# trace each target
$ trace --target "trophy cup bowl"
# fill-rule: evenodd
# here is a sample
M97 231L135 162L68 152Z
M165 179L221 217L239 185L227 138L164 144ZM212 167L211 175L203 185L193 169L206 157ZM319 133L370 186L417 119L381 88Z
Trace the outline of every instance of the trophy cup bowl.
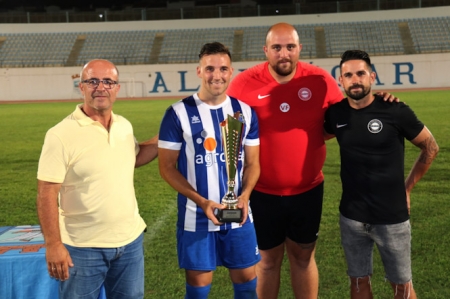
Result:
M227 119L220 123L221 128L226 168L227 172L227 191L222 199L222 203L225 207L222 209L218 210L216 217L222 223L238 222L238 223L242 222L243 216L243 210L237 207L238 201L237 197L234 191L235 185L235 181L237 170L237 166L241 145L244 123L239 119L242 119L242 115L240 112L236 112L234 116L228 115Z

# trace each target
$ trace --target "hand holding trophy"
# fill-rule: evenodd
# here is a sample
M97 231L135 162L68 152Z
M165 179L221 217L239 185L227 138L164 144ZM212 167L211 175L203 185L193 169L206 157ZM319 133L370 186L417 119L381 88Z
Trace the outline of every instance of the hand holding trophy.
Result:
M234 191L235 185L235 179L237 172L237 167L242 138L242 132L244 125L242 114L238 111L234 116L228 115L227 119L221 122L222 141L224 149L225 160L225 164L227 172L227 191L225 195L222 199L222 203L226 208L219 210L216 216L220 222L241 222L243 218L242 209L238 208L238 200Z

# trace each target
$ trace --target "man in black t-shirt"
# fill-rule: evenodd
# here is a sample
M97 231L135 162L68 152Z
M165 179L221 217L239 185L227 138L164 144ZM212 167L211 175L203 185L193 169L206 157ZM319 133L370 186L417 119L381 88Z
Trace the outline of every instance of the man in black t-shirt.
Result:
M336 137L340 147L341 165L341 178L343 191L340 206L340 224L342 243L346 257L351 284L351 298L372 298L370 283L372 272L372 257L373 243L377 244L384 266L386 275L394 290L395 298L417 298L412 283L410 250L411 242L411 235L409 219L410 193L414 186L428 170L439 149L434 137L408 106L403 103L384 102L382 98L371 93L371 85L375 82L376 75L372 70L370 59L367 53L357 50L349 50L342 55L340 64L341 72L339 80L347 95L346 99L329 107L325 115L325 139ZM404 138L420 148L420 154L405 181L404 179Z

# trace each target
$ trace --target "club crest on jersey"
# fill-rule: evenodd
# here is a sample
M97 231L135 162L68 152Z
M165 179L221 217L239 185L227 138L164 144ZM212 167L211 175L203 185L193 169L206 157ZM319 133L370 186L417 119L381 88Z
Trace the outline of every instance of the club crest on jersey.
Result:
M303 88L301 88L298 92L298 97L303 101L308 101L312 97L312 93L311 90L305 87Z
M285 102L280 105L280 110L283 112L288 112L290 109L290 105L287 103Z
M383 125L381 121L377 119L374 119L370 121L369 122L367 126L367 127L369 131L370 132L375 134L381 132Z
M199 117L195 115L191 117L191 123L194 124L199 123L201 122Z
M245 120L244 115L241 113L240 112L237 119L244 124L246 123Z

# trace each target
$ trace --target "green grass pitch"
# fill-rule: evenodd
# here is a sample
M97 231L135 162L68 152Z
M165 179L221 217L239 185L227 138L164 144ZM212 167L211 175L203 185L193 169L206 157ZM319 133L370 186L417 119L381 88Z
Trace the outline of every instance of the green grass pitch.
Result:
M450 298L450 290L448 282L448 273L450 262L450 235L449 231L450 207L449 159L450 141L450 90L434 91L394 92L400 99L413 108L417 115L430 129L440 146L440 152L428 173L413 190L411 199L412 203L411 219L413 240L412 245L413 280L418 296L423 299ZM0 143L0 226L32 224L38 224L35 208L37 166L44 135L48 129L74 110L76 103L72 102L47 103L0 104ZM160 178L156 161L136 170L135 185L141 214L148 225L148 231L145 236L145 264L146 298L184 298L184 273L177 264L175 232L176 214L176 203L175 192ZM325 178L325 193L323 215L316 255L320 276L319 298L335 299L350 298L345 262L340 244L338 225L338 207L341 189L339 175L339 156L336 141L331 139L327 144L327 158L324 168ZM137 139L142 141L156 134L164 111L170 104L178 99L168 100L118 100L115 105L114 112L123 115L132 122ZM393 298L390 285L384 282L384 274L380 259L375 252L372 285L375 299ZM214 299L233 298L233 292L226 269L219 268L215 274L210 296ZM290 285L289 267L286 261L282 270L280 298L293 298ZM406 141L406 152L405 173L407 173L420 151Z

